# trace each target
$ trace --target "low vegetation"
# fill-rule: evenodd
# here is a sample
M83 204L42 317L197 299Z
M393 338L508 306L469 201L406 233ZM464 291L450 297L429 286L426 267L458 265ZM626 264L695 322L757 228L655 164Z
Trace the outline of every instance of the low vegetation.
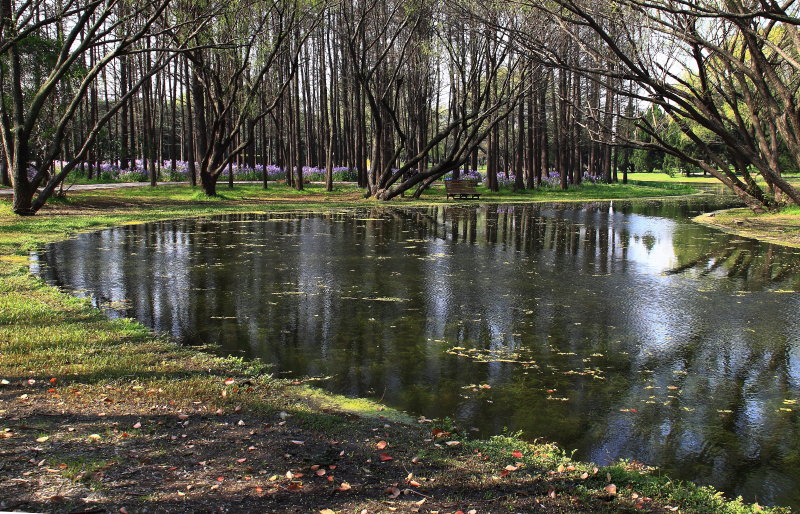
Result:
M696 222L717 228L726 232L742 236L791 247L800 248L800 208L793 206L788 207L777 213L754 214L751 210L742 208L726 210L702 215L695 218Z

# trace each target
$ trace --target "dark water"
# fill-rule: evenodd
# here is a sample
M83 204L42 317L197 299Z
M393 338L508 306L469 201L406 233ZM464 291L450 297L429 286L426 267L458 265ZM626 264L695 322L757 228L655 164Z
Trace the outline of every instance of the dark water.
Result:
M755 502L800 506L800 430L798 426L800 391L800 252L727 235L690 222L688 217L715 206L702 200L578 205L442 207L232 216L119 227L51 245L33 259L33 268L50 281L87 294L114 316L133 317L188 344L215 344L225 353L261 358L286 375L330 377L317 383L340 394L375 397L418 416L455 418L485 435L510 430L555 441L600 464L626 457L661 467L674 476L710 484Z

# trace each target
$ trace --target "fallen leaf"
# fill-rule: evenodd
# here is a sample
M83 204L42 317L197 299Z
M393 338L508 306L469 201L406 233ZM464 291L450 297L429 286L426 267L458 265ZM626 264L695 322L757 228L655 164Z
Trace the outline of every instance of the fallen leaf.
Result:
M347 482L342 482L338 488L336 489L341 492L347 491L351 489L351 485Z
M616 495L617 493L617 488L615 484L610 484L606 486L605 485L604 489L608 494L612 495Z
M133 425L134 430L135 429L139 429L142 426L140 422L138 422Z
M523 456L522 452L518 451L513 451L512 454L513 457L518 458L522 458Z
M386 441L380 440L376 445L376 449L381 450L385 449L387 446L388 445Z
M319 514L336 514L335 511L326 508L319 511Z
M385 453L381 453L379 457L380 461L384 462L393 460L393 457Z
M37 442L41 443L46 442L49 438L49 436L44 436L37 438L36 441Z
M507 465L504 469L507 471L517 471L518 469L518 467L513 465Z
M229 378L224 381L225 385L231 385L235 383L235 380L233 378Z
M445 444L448 446L455 446L460 445L460 441L456 441L455 440L451 441L447 441Z
M393 486L392 487L388 487L385 491L387 495L388 494L390 498L394 499L400 496L401 492L402 491L398 488Z

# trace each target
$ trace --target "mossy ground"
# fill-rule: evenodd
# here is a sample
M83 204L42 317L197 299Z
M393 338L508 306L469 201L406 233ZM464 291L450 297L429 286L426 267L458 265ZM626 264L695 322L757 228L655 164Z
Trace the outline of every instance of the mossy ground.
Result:
M800 207L792 206L784 209L777 213L756 214L747 208L730 209L702 215L694 218L696 222L716 228L733 234L791 247L800 248Z
M574 462L566 452L551 444L526 442L516 435L475 441L448 423L421 422L367 400L341 398L270 376L268 363L221 357L178 346L132 320L109 320L86 302L48 285L28 273L25 253L39 245L82 231L124 223L242 211L374 205L359 199L359 191L345 189L333 194L245 188L223 191L223 198L207 200L185 187L79 193L49 206L36 217L20 219L11 214L7 203L0 208L0 510L71 511L153 511L318 512L326 508L339 512L388 512L619 511L754 512L760 507L724 499L712 489L670 480L634 462L597 469L591 464ZM613 190L602 188L592 193L610 195Z

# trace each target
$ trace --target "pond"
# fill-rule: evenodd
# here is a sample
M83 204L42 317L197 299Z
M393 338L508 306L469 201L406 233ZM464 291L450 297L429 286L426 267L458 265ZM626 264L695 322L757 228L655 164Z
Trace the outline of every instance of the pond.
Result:
M521 430L526 437L556 441L582 458L605 464L624 457L660 467L675 477L694 480L764 504L800 505L800 404L800 251L728 235L690 222L690 216L721 206L709 196L687 200L541 205L489 205L236 215L117 227L53 244L32 258L32 269L49 281L91 298L111 316L132 317L189 345L215 345L221 353L263 358L281 376L320 378L315 384L337 393L375 398L410 413L431 418L452 417L479 436Z

